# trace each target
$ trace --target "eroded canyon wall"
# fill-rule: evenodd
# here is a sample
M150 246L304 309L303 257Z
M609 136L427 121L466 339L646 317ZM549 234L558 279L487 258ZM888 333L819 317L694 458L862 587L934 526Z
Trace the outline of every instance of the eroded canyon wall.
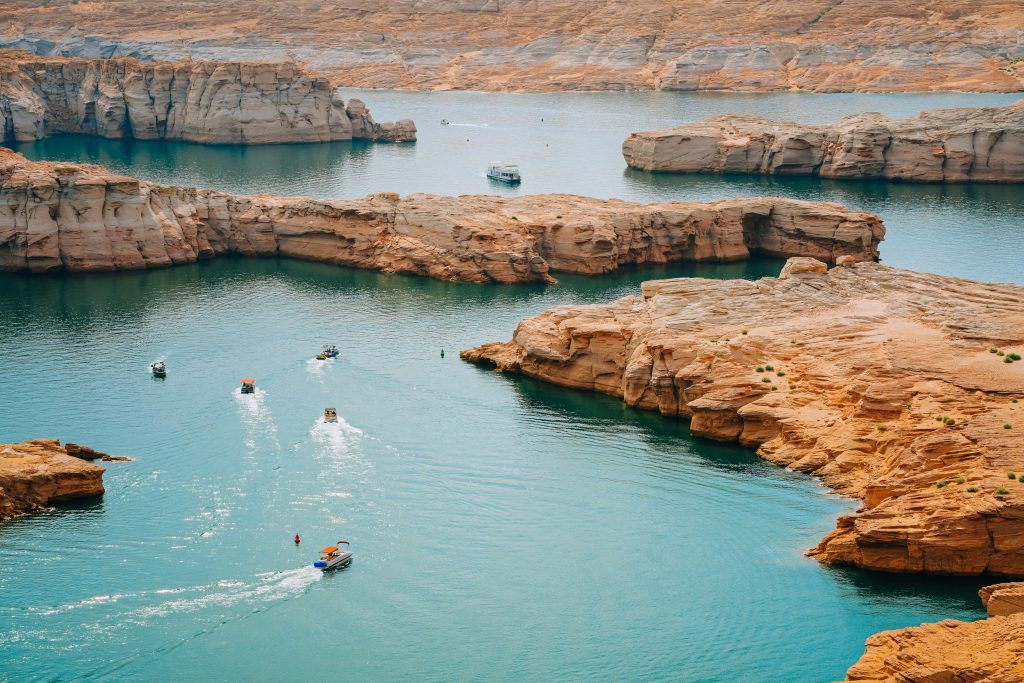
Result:
M308 0L281 2L226 0L139 0L72 1L7 0L0 7L1 44L48 55L96 57L134 56L148 61L190 58L216 61L297 60L345 85L362 87L503 90L657 89L702 90L922 91L927 90L1020 91L1024 70L1024 7L1016 0L951 0L941 3L879 1L637 0L352 0L341 4Z
M226 253L289 256L390 272L403 272L451 280L510 283L554 281L548 271L598 274L633 263L743 259L755 253L778 256L809 255L832 261L844 256L860 260L876 259L885 228L875 215L848 210L837 204L769 198L740 199L707 204L678 202L646 205L616 200L598 200L566 194L516 197L375 194L360 200L322 200L264 195L239 196L208 190L155 184L111 174L99 167L65 163L33 162L0 147L0 270L41 272L139 269L188 263Z
M622 145L623 157L631 167L654 172L731 173L770 175L815 175L825 178L876 179L918 181L1024 183L1024 100L1006 107L934 110L909 119L890 119L874 112L846 117L834 125L810 125L774 121L758 117L730 115L718 116L668 129L633 133Z
M18 52L0 51L0 140L29 142L53 133L79 133L111 138L161 139L224 144L252 144L362 139L401 142L415 139L415 125L409 119L393 123L375 123L362 101L353 98L346 104L328 79L311 76L295 64L220 62L139 63L136 59L88 59L36 58Z

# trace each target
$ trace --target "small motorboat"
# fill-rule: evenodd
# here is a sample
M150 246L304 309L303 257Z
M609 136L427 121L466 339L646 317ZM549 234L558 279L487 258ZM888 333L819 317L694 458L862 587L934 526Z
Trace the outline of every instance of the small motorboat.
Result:
M322 352L316 355L316 359L320 360L324 360L332 358L338 358L339 352L336 346L332 344L324 344Z
M491 179L512 184L520 183L521 179L518 165L495 162L488 167L487 176Z
M440 125L449 125L449 121L446 119L442 119L440 123L442 124Z
M338 423L338 417L335 408L324 408L324 421L327 423Z
M241 394L253 394L255 391L255 382L253 378L243 378L241 382Z
M349 550L340 548L339 546L346 546L346 548L350 545L348 541L341 540L334 546L329 546L320 550L320 559L313 563L314 567L325 571L343 566L351 562L352 554Z
M166 367L164 361L156 361L150 365L152 373L155 377L163 378L166 377Z

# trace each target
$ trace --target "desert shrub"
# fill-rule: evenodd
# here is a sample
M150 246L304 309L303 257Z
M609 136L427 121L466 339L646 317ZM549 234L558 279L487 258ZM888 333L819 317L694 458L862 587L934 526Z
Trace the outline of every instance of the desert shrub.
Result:
M963 477L959 477L955 480L957 484L961 484L965 483L965 479Z
M1000 488L996 490L996 494L999 495L1006 495L1009 493L1007 489L1003 488Z

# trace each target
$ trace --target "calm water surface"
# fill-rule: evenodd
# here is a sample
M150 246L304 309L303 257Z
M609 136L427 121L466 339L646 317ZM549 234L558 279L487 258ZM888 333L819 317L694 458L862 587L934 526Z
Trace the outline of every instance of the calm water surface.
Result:
M318 678L340 666L345 680L555 680L818 681L840 679L872 632L946 618L980 618L976 581L908 579L824 567L802 556L854 503L831 494L808 477L784 472L740 448L691 440L685 423L623 408L621 401L495 374L458 361L457 350L510 335L519 319L555 305L601 302L635 292L642 280L666 276L757 277L778 273L778 261L633 269L602 278L563 276L557 287L478 286L387 275L284 260L225 260L153 272L53 277L0 275L0 442L52 435L137 459L108 465L105 498L0 525L0 680L270 680ZM416 146L341 144L247 148L108 141L66 136L20 147L33 158L91 160L140 177L240 191L351 197L382 190L444 192L567 192L638 199L713 199L757 193L833 199L881 213L891 230L883 254L891 263L989 280L1022 280L1019 238L1024 205L1020 189L657 176L626 171L617 148L626 132L729 110L822 121L867 108L903 116L930 107L1009 102L1002 96L886 96L501 95L366 93L379 119L413 116L422 130ZM325 576L310 568L316 549L344 537L352 541L357 559L349 569ZM481 168L498 157L520 161L526 178L520 190L488 185ZM309 359L325 341L339 344L343 358L323 364ZM242 397L234 388L248 374L257 377L258 394ZM169 378L155 381L147 365L158 358L168 362ZM325 406L335 406L342 421L332 427L317 420Z
M410 117L419 125L419 141L414 145L347 143L244 147L106 140L77 136L54 137L18 148L31 158L85 161L104 164L117 171L158 181L248 193L266 192L336 198L354 198L381 191L451 194L528 194L561 192L644 201L686 200L709 201L732 197L773 195L838 202L883 216L889 231L881 255L888 264L963 277L994 281L1024 281L1024 256L1018 246L1024 224L1024 186L903 184L869 181L835 181L801 178L722 177L648 173L627 169L620 153L621 144L631 131L665 127L715 114L737 112L812 123L832 122L847 114L872 111L903 118L931 108L1004 105L1019 99L1019 94L805 94L581 93L559 94L420 93L377 91L344 91L345 97L362 96L379 120ZM486 179L484 172L489 161L517 161L525 179L517 189Z
M777 272L777 262L632 271L607 278L566 278L558 288L461 285L291 261L227 259L169 270L111 275L0 278L0 416L4 441L52 434L137 459L108 466L103 500L9 522L0 528L0 679L25 680L192 680L312 680L340 662L346 680L557 680L818 681L836 679L859 656L865 638L876 631L948 617L979 618L976 582L911 580L826 568L801 555L854 506L802 475L787 473L736 447L693 441L685 423L625 409L618 400L507 377L462 363L455 352L481 341L506 338L520 318L558 304L600 302L635 290L640 280L667 275L756 276ZM317 548L343 538L351 540L357 557L350 569L324 576L309 566ZM324 340L339 343L342 359L324 364L309 360ZM256 376L259 392L243 398L234 388L244 375ZM163 382L148 375L149 362L166 359L170 375ZM341 419L335 427L317 422L324 406L335 406Z

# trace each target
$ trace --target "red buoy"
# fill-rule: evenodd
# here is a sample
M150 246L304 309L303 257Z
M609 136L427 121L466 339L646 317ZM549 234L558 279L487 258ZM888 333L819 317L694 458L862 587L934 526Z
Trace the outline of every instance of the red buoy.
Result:
M295 534L294 540L295 544L299 544L300 542L300 537L298 533Z

